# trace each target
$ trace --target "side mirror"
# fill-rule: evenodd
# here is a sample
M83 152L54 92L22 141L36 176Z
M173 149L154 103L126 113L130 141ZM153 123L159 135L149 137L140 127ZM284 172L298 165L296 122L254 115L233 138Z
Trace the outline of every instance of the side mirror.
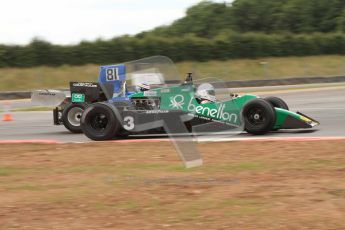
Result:
M193 73L188 73L187 77L184 83L192 83L193 81L193 76L192 78Z

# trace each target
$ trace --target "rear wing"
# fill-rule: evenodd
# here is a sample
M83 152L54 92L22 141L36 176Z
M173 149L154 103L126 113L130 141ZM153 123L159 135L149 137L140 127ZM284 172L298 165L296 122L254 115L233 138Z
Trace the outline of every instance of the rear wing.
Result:
M91 82L70 82L71 100L74 103L92 103L102 101L106 101L107 99L99 83Z

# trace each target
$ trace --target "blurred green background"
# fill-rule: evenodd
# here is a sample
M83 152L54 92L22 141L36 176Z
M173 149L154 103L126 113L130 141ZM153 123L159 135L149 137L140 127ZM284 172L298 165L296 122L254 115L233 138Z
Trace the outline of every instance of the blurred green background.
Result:
M108 40L98 40L90 42L83 41L76 45L55 45L43 40L35 39L29 44L24 46L14 45L0 45L0 90L11 90L30 89L40 87L65 87L69 80L96 80L98 69L97 65L103 64L118 63L155 55L162 55L167 56L177 63L181 73L194 72L203 77L218 77L226 80L276 78L287 77L343 75L345 71L344 55L345 51L345 0L236 0L231 3L218 3L210 1L203 1L189 8L185 17L175 21L171 25L163 26L132 36L126 35Z

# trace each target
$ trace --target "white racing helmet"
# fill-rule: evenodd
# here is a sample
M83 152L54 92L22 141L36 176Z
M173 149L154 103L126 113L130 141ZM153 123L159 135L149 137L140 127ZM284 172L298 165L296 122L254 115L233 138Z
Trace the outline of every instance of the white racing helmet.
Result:
M196 96L202 100L206 100L211 102L215 102L216 100L215 92L214 88L211 84L207 83L204 83L199 86L196 93Z
M136 87L138 91L146 91L150 90L150 85L145 83L139 83Z

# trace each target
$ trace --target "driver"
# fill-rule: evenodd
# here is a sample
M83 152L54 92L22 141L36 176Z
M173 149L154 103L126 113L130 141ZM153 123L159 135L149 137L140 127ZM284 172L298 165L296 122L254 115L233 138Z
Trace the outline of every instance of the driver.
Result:
M150 90L150 85L145 83L139 83L136 87L138 91L141 91L142 92Z
M209 90L203 89L204 90L199 90L197 94L198 97L200 101L199 103L202 104L214 103L216 101L215 98L214 92L213 90Z

